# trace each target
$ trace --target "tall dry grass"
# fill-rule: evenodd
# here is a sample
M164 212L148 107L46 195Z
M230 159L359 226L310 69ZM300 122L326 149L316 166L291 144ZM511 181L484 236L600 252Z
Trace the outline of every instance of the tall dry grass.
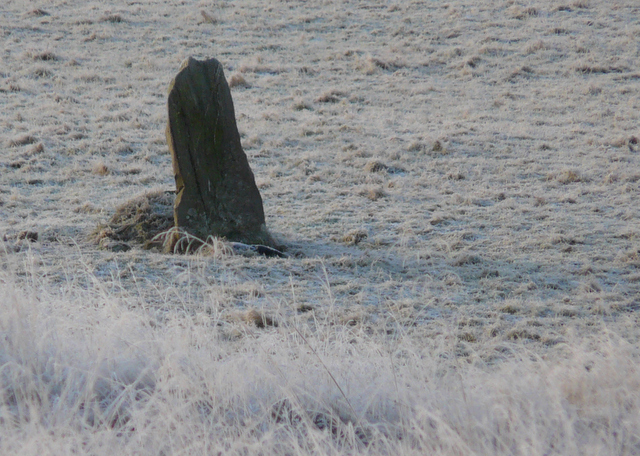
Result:
M1 454L404 454L459 455L639 454L640 379L637 366L639 350L603 327L598 335L582 338L575 336L543 357L523 345L487 342L461 347L454 323L439 336L426 339L406 328L389 337L350 330L319 319L313 327L297 317L282 317L276 325L232 337L216 314L197 311L197 303L186 303L183 310L168 310L159 318L153 318L135 294L118 296L116 284L87 275L55 282L34 272L18 279L6 262L0 282L0 450Z

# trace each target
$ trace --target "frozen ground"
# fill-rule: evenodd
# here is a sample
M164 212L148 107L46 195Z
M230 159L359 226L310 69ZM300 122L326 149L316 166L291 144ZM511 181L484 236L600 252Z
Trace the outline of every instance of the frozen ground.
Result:
M543 1L283 2L79 1L4 1L0 9L0 228L5 302L0 317L4 335L0 448L24 454L109 453L116 444L122 454L265 453L548 454L637 454L640 450L638 362L640 135L640 7L632 1ZM288 260L213 254L189 256L166 255L136 247L124 253L100 249L89 238L125 202L144 192L175 189L165 138L167 86L187 56L219 58L230 81L241 137L264 201L268 227L288 249ZM19 239L24 231L38 232L37 243Z

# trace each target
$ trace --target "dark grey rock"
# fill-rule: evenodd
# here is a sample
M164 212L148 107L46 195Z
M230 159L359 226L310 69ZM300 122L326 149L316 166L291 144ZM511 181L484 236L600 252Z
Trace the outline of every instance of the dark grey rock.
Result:
M234 108L229 87L225 78L222 66L216 59L201 61L189 58L182 66L170 86L168 101L168 115L167 138L172 157L177 193L174 209L175 226L205 241L209 235L250 244L273 245L273 241L266 228L262 200L246 156L242 148L236 124Z

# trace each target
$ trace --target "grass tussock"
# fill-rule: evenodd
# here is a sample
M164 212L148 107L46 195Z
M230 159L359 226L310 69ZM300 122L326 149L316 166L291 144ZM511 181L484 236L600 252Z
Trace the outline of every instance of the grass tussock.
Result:
M332 89L324 92L315 99L316 102L321 103L336 103L342 100L346 97L346 93L340 90Z
M218 24L218 19L210 14L203 10L200 11L202 18L202 22L214 25Z
M239 87L250 87L250 85L246 80L242 74L237 73L232 75L231 76L228 81L229 86L230 88Z
M39 17L50 16L50 13L42 9L36 8L26 13L27 16L34 17Z
M160 248L163 244L163 240L159 240L157 236L165 232L174 226L173 211L174 194L170 191L157 190L143 194L128 201L118 207L115 213L106 225L98 227L92 236L93 241L103 246L111 245L113 241L120 243L133 243L142 244L144 248ZM94 173L101 175L109 174L109 169L100 161L94 168Z
M32 144L36 143L38 140L37 138L31 135L27 134L22 135L18 136L11 139L7 142L7 147L15 147Z
M118 14L106 14L100 18L100 22L104 22L113 23L113 24L125 22L125 20L122 15Z
M111 171L107 165L102 161L97 161L93 166L91 172L96 175L105 176L111 173Z
M54 61L59 60L59 57L54 53L50 51L45 51L41 52L29 52L28 55L30 58L36 61Z
M565 185L584 181L586 179L579 171L568 169L570 170L564 170L549 176L550 178L555 180L560 183Z

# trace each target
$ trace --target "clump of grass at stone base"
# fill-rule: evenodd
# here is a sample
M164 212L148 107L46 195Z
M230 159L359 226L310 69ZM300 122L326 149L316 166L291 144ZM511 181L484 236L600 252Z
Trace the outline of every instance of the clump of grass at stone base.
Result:
M158 235L174 227L173 207L175 198L175 191L156 190L138 196L128 201L116 208L116 212L106 224L98 226L95 231L91 234L90 239L99 245L101 249L116 251L125 251L131 248L130 243L141 244L145 250L155 249L163 250L163 240Z
M99 249L121 252L131 250L134 244L142 245L144 250L156 250L165 253L194 254L234 254L239 246L250 247L240 243L231 243L236 245L236 250L216 237L210 235L205 241L175 226L173 208L174 210L175 191L154 190L143 194L132 199L117 207L115 213L107 223L98 226L90 236L90 240L99 245ZM241 251L240 253L249 255L253 252L267 256L286 257L281 251L285 250L284 246L280 245L275 249L260 245L251 252Z

